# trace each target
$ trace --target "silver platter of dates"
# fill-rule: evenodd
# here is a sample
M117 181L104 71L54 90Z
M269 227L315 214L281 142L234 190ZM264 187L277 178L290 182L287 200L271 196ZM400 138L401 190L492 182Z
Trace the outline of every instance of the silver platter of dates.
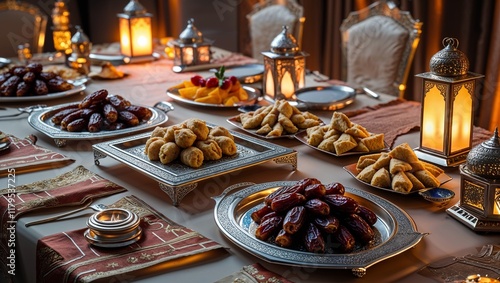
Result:
M0 102L28 102L37 101L50 100L74 95L83 92L86 88L85 83L74 83L74 87L72 89L60 92L50 93L43 95L39 95L37 96L33 95L16 97L18 96L0 96Z
M71 132L61 129L60 125L55 125L50 118L62 108L69 107L76 104L74 103L68 103L45 108L38 111L34 111L29 115L28 120L30 126L53 139L56 145L59 147L65 146L68 140L81 140L104 141L105 139L118 137L122 135L126 135L147 130L163 124L168 121L168 117L166 113L169 109L152 107L143 106L151 110L152 114L151 118L146 121L141 121L138 125L115 130L102 130L98 132L80 131L82 132Z
M356 277L362 277L370 266L397 255L418 244L425 234L418 232L413 219L403 210L394 204L378 196L359 189L345 187L345 195L353 198L360 204L372 210L377 215L377 221L374 225L375 239L371 245L367 246L357 245L353 252L343 253L337 251L335 245L327 242L325 253L315 253L309 252L299 245L288 248L280 247L271 241L261 241L254 236L257 225L251 218L251 214L262 207L265 197L281 186L290 186L297 183L293 181L279 181L259 184L249 183L236 184L228 188L220 195L213 198L216 202L214 209L214 216L216 224L224 235L242 249L262 259L272 263L294 266L335 269L350 269Z

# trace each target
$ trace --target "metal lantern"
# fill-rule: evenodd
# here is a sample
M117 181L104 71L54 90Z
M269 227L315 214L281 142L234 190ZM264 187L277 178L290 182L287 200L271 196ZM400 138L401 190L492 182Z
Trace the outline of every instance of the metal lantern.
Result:
M420 159L444 166L456 166L464 162L471 147L472 141L474 98L476 80L484 76L468 72L469 64L465 55L457 49L459 40L452 38L443 38L443 44L445 48L435 54L430 61L430 72L415 75L423 79L423 93L421 109L421 122L420 147L414 150Z
M68 59L68 63L71 68L76 69L79 73L87 75L90 71L91 63L90 56L92 44L87 36L83 31L80 26L76 26L76 31L71 40L71 44L72 52Z
M145 8L136 0L132 0L124 7L124 12L117 15L119 19L120 41L121 54L125 57L124 60L127 63L134 63L154 60L153 53L153 46L151 22L152 14L146 12Z
M51 15L53 26L52 25L54 47L56 51L65 53L66 54L71 53L71 36L69 15L70 15L65 2L63 0L59 0L55 2Z
M449 214L470 228L476 231L487 231L500 232L500 139L498 135L498 129L496 129L493 136L488 140L478 145L471 150L467 156L466 163L460 166L461 181L460 194L460 202L446 210Z
M178 39L173 41L172 43L174 50L174 68L210 63L211 59L211 49L212 41L204 39L202 34L194 25L194 19L189 19L187 26L181 33Z
M271 44L269 52L262 52L264 59L263 91L267 100L274 101L282 99L293 101L297 100L294 94L299 88L305 87L305 75L306 71L305 64L305 57L309 55L301 51L294 37L288 31L288 27L284 26L282 32L274 38Z

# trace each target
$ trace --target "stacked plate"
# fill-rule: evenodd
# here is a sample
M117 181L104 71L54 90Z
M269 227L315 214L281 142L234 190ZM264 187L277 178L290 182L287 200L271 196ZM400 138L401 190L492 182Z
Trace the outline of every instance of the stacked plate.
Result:
M96 246L110 248L127 246L134 243L140 239L142 234L142 230L140 226L140 219L137 214L127 210L119 208L109 208L92 215L87 222L88 229L83 233L88 242Z

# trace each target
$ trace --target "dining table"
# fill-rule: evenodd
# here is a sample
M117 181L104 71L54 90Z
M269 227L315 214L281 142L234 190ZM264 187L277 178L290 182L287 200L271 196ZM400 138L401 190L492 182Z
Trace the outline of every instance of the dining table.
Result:
M271 160L203 179L176 204L160 187L158 181L115 158L105 157L96 162L94 145L151 131L151 127L140 132L95 139L89 138L70 140L59 146L54 139L34 128L28 122L29 113L7 118L0 118L0 131L19 138L36 136L36 145L72 159L69 164L24 172L19 171L0 178L0 188L23 185L52 178L81 166L120 186L125 190L96 199L95 203L110 204L126 196L133 195L172 221L198 233L222 246L224 252L196 262L179 262L170 266L159 265L140 273L127 273L114 276L109 282L215 282L248 266L257 263L269 271L293 282L438 282L444 279L438 272L430 276L422 271L432 264L452 261L456 258L476 253L486 245L499 244L498 234L475 232L449 215L446 210L457 203L460 197L460 173L458 167L443 167L444 172L452 179L441 186L454 191L455 197L443 207L427 201L418 194L401 194L372 187L358 181L343 168L358 161L358 155L336 156L319 151L294 138L268 139L256 137L229 123L228 118L241 114L237 107L211 107L196 105L172 99L167 93L168 89L195 75L207 77L213 74L210 70L200 70L178 73L172 71L173 61L167 58L158 58L154 61L135 64L126 64L115 67L127 74L123 79L109 80L92 79L87 82L85 90L76 94L42 101L17 101L1 103L0 116L17 112L19 107L43 104L49 107L69 103L79 102L87 95L105 88L110 94L121 95L132 103L151 107L160 102L169 102L174 108L166 113L167 119L163 126L178 124L190 118L199 118L211 124L222 126L231 131L289 149L296 154L296 167ZM250 252L221 231L217 224L217 217L214 213L217 198L229 187L243 183L260 184L283 181L297 181L306 178L316 178L325 184L337 181L346 187L364 191L397 207L414 223L416 229L422 236L416 244L387 256L383 255L366 269L366 274L357 277L349 267L306 264L300 262L278 263L256 253ZM16 220L15 245L15 274L8 277L15 282L37 282L35 270L44 257L37 257L37 245L40 239L54 234L83 228L94 211L89 209L75 214L71 217L27 227L26 223L55 215L71 210L76 207L59 207L23 214ZM328 124L334 112L354 111L390 102L398 98L381 93L378 99L359 93L350 104L335 110L307 109ZM417 128L396 137L393 147L404 142L415 148L419 145L419 132ZM306 78L306 86L328 85L324 82L318 82L311 73ZM262 80L249 85L258 89L262 89Z

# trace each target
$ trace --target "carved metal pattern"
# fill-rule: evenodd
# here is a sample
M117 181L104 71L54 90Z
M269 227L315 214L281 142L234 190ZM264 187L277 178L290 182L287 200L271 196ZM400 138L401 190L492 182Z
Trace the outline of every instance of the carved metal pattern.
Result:
M484 201L484 188L471 182L468 180L464 180L463 184L462 193L462 201L466 204L477 208L483 211L485 206Z
M435 86L443 97L446 103L446 97L447 85L445 84L440 84L435 82L429 81L425 81L424 88L424 94L426 94Z
M178 206L178 205L183 198L197 187L198 183L193 183L185 185L177 186L171 186L167 184L163 183L160 182L159 185L160 189L164 192L170 197L172 201L174 206Z
M275 158L272 160L278 164L291 164L294 171L297 169L297 152L296 152L291 153L291 154Z
M463 208L458 204L447 209L447 213L467 226L472 229L476 231L495 232L500 232L500 221L491 221L483 219L480 219L476 216L470 212Z

